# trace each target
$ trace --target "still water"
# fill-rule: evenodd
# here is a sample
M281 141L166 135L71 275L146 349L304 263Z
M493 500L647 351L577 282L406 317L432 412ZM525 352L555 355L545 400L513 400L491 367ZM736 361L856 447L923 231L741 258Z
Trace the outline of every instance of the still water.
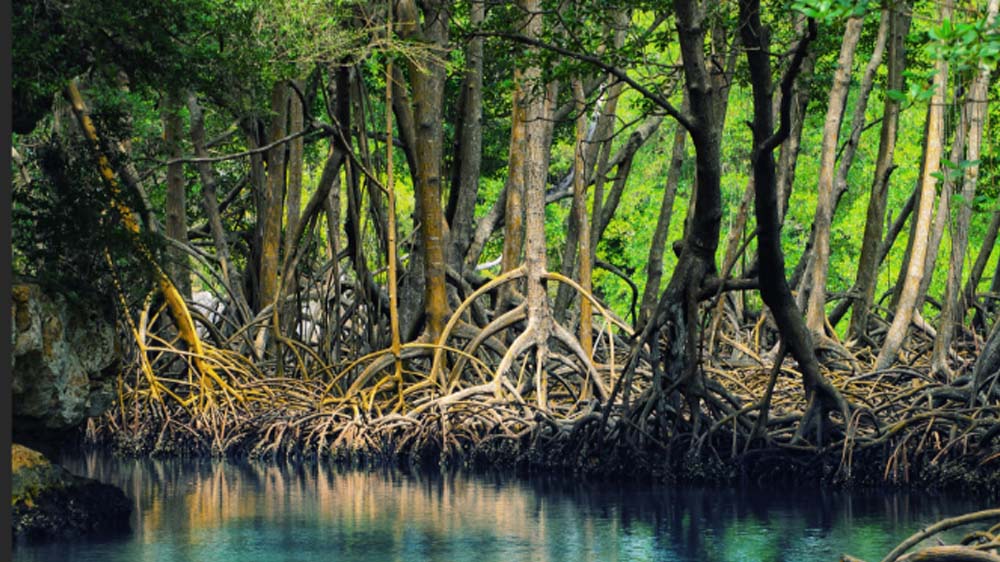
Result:
M447 475L406 474L394 471L351 471L329 466L187 461L117 460L101 455L61 459L69 470L121 486L135 503L131 533L119 537L15 548L14 562L59 561L85 562L388 561L510 562L525 561L756 561L835 562L843 551L868 560L879 560L898 542L928 523L941 518L991 506L987 500L927 494L854 494L803 489L715 489L603 483L579 484L568 477L531 479L458 473Z

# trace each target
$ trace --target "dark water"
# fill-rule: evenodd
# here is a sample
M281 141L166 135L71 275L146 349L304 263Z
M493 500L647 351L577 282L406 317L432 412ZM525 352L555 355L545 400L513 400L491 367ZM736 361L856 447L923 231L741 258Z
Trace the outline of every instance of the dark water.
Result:
M867 560L879 560L897 543L931 521L990 506L991 501L926 494L856 494L775 488L771 490L679 488L632 484L579 484L568 478L531 480L461 473L444 476L411 475L386 471L345 471L333 467L191 461L119 461L100 455L62 460L68 469L121 486L135 502L131 534L116 538L15 548L14 562L55 561L91 562L380 561L705 561L836 561L844 551Z

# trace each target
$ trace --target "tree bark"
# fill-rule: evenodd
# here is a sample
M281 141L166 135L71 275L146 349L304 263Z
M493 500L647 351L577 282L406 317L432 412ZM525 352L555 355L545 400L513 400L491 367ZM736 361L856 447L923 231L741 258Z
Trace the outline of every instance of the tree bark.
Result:
M281 144L270 149L267 153L267 179L262 208L259 212L259 221L263 221L261 259L259 274L260 290L259 310L272 304L277 294L279 260L281 235L282 207L285 184L285 146ZM271 103L272 115L268 132L268 141L272 142L286 136L286 132L288 89L285 83L279 82L272 88Z
M921 310L932 280L935 270L941 242L946 226L950 223L951 213L951 202L955 187L955 178L952 170L944 170L944 177L938 200L938 206L928 244L928 250L925 258L924 275L920 285L917 298L916 309ZM969 113L964 106L960 111L959 121L949 155L949 161L954 162L960 161L965 150ZM960 103L956 98L955 103Z
M520 257L523 244L523 233L524 207L523 203L524 191L526 140L526 105L531 93L524 91L524 79L520 69L515 69L514 74L515 87L512 96L511 134L508 164L508 174L504 189L505 194L504 233L501 272L506 273L520 265Z
M447 214L450 231L451 248L449 254L449 262L458 271L462 270L466 253L471 242L482 157L483 55L483 37L475 36L466 44L466 73L463 81L460 108L460 126L456 135L455 161L459 164L453 166L454 174L452 179ZM485 2L481 0L471 0L470 24L474 29L485 20Z
M869 311L873 303L881 251L882 235L886 212L890 174L895 166L893 162L898 131L900 102L887 95L885 95L879 147L867 211L861 249L853 291L853 311L849 331L855 338L867 333L867 322ZM905 59L905 41L910 22L909 12L904 9L891 9L887 89L900 90L903 86Z
M934 79L934 91L928 116L928 131L926 141L926 155L921 177L921 192L915 217L916 222L912 248L907 273L893 320L874 367L878 370L886 369L896 361L898 351L904 341L918 301L920 285L923 279L931 224L931 216L935 199L937 179L934 175L939 171L943 148L943 108L947 86L948 62L940 59L936 64L936 73ZM953 0L946 0L941 9L941 20L950 19Z
M992 68L980 63L979 71L967 95L965 106L968 122L965 160L971 163L965 168L962 189L962 195L952 235L951 253L945 294L932 355L932 373L950 375L948 360L955 324L962 324L963 318L955 314L964 310L960 303L960 287L966 251L968 244L973 200L978 182L981 147L991 73ZM989 26L996 18L1000 0L989 0L986 17Z
M680 178L680 174L686 153L685 142L689 133L679 125L675 129L670 162L659 213L647 260L646 277L646 283L641 301L637 326L641 328L651 316L654 310L663 273L663 258L671 221L674 202Z
M754 145L752 156L755 192L755 213L757 218L760 259L759 279L761 296L773 316L784 344L799 364L808 405L798 432L800 438L815 426L819 428L817 442L822 443L822 423L828 411L840 411L845 420L849 419L846 403L838 391L822 376L810 333L793 297L785 276L784 259L781 244L776 175L773 151L789 132L792 85L815 31L815 23L810 20L807 38L799 45L781 84L780 128L773 132L771 71L769 57L769 31L760 25L760 0L740 0L741 31L750 72L754 103L753 137Z
M424 262L426 332L431 340L437 340L443 330L448 312L445 274L447 241L441 199L441 163L443 144L443 111L445 76L444 62L437 59L425 61L423 69L410 60L409 69L413 94L413 116L416 127L415 154L417 169L416 191L420 207L420 228ZM450 17L448 3L438 0L421 3L424 14L422 27L418 34L420 39L433 49L444 52L448 39ZM412 4L412 0L405 0L399 4Z
M810 99L810 87L805 81L805 77L811 75L815 62L816 54L811 52L806 54L800 75L793 87L792 93L793 97L790 116L790 133L787 139L781 145L778 164L777 181L779 212L779 218L783 225L792 191L805 121L806 110ZM804 33L805 28L804 24L797 27L800 35Z
M674 6L690 114L683 116L694 147L697 188L694 195L696 212L689 218L687 231L673 275L658 303L655 316L655 330L646 330L653 339L648 343L659 346L659 339L670 342L662 355L664 377L660 377L661 385L678 384L688 401L691 429L696 436L701 430L701 400L704 393L704 375L698 368L698 297L702 283L716 273L715 255L719 242L721 219L721 128L723 116L719 114L718 89L714 88L705 53L705 6L694 0L675 0Z
M835 185L836 161L840 132L851 82L853 62L864 19L862 15L854 15L847 20L832 86L829 95L823 134L817 192L817 205L814 221L814 244L808 258L811 264L811 282L806 313L806 323L814 339L824 337L826 318L825 310L827 277L830 254L830 232L835 203Z
M992 217L983 240L983 244L970 273L963 291L963 298L960 302L960 310L956 312L955 317L960 319L965 317L966 310L974 303L979 284L995 245L1000 231L1000 209L993 212ZM973 320L973 326L982 325L982 319L978 311Z
M288 150L286 206L286 222L285 227L286 233L294 233L297 229L301 210L302 196L304 139L300 136L289 142ZM294 93L289 96L289 135L302 131L304 127L304 113L302 103L298 95ZM289 248L296 242L286 235L285 240L285 253L289 254Z
M201 161L197 166L201 182L202 204L205 211L220 267L222 278L231 294L235 305L241 316L240 321L250 320L250 310L245 298L239 272L232 262L227 234L223 224L219 207L216 178L210 163ZM190 134L195 155L199 158L207 158L208 154L205 144L204 114L193 92L188 99L188 108L191 120Z
M584 157L587 122L585 115L585 95L581 81L577 78L573 83L573 91L577 109L576 130L576 145L574 153L574 194L572 208L572 214L579 241L579 283L586 292L592 292L592 274L590 230L587 207L586 194L585 161ZM581 297L580 310L579 337L582 348L589 357L592 353L592 305L589 299ZM566 249L572 254L572 248ZM562 309L557 309L557 313Z
M184 177L183 164L178 162L167 165L165 210L166 220L166 235L181 244L188 245L188 236L186 202L186 183ZM171 160L182 158L181 140L183 127L180 114L180 100L172 94L167 97L166 108L163 115L165 144ZM190 265L188 261L188 254L182 249L172 245L166 249L169 261L167 269L178 290L187 298L191 297Z

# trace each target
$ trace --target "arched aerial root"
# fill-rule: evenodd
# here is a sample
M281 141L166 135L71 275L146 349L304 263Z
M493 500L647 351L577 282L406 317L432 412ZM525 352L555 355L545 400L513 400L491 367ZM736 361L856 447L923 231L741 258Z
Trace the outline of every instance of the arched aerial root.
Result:
M942 532L960 526L1000 520L1000 509L990 509L945 519L924 528L904 540L883 558L881 562L1000 562L1000 523L995 523L990 527L968 533L957 544L926 547L912 552L907 553L920 543ZM846 554L841 558L842 562L866 562Z
M765 472L779 465L815 469L833 480L913 484L928 471L955 480L947 471L958 463L981 475L1000 467L1000 406L991 388L1000 377L985 377L973 402L968 377L960 371L953 385L927 375L924 363L881 370L827 368L823 374L853 406L847 420L834 415L824 444L793 440L806 409L796 365L781 353L759 351L766 341L755 342L721 327L716 346L748 360L730 364L718 359L703 362L704 381L696 401L687 400L685 386L655 370L657 349L641 348L633 354L625 340L632 332L595 300L594 348L586 354L570 327L551 323L544 343L523 334L532 329L523 303L479 326L463 320L475 299L524 275L517 269L473 292L459 305L438 341L423 339L402 345L398 360L389 349L378 349L349 361L333 363L313 344L295 341L277 346L264 361L247 358L240 327L225 335L233 347L203 345L200 354L185 348L147 299L130 331L135 343L118 386L117 405L90 433L97 439L114 438L122 449L139 453L197 452L218 455L243 454L265 457L300 456L387 460L403 456L448 463L475 462L528 463L585 471L682 468L692 459ZM343 311L356 310L351 333L335 335L339 343L359 341L370 313L347 306ZM200 375L194 359L209 365L226 386ZM263 313L250 322L259 329L273 317ZM274 361L287 360L286 376L277 376ZM538 375L545 374L545 399L539 400ZM573 283L550 273L550 280Z

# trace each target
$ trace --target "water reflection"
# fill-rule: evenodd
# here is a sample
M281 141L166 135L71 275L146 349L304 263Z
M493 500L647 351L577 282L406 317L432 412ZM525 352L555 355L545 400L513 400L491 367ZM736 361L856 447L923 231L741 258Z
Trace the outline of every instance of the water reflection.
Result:
M325 465L286 465L200 461L117 460L100 454L62 461L71 470L121 486L134 501L133 532L125 538L18 548L14 561L259 561L365 560L530 561L834 561L844 552L876 560L895 544L927 522L989 505L981 500L910 494L870 495L794 490L668 488L646 485L581 484L570 478L517 479L499 475L417 475L391 471L351 471Z

